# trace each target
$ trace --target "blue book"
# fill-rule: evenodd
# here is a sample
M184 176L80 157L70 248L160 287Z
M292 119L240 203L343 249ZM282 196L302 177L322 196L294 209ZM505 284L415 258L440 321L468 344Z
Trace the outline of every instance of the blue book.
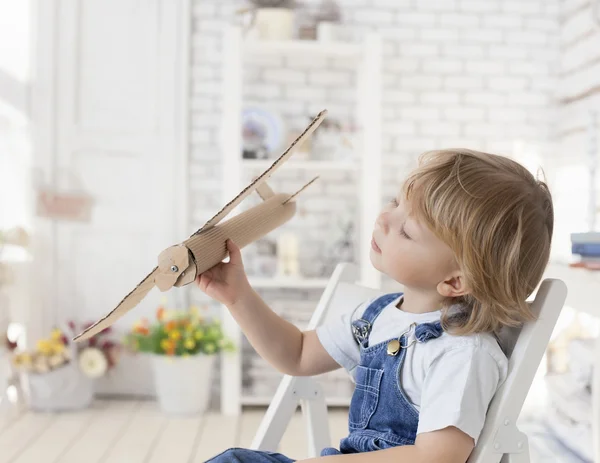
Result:
M577 254L583 256L596 257L600 256L600 243L572 243L572 253Z

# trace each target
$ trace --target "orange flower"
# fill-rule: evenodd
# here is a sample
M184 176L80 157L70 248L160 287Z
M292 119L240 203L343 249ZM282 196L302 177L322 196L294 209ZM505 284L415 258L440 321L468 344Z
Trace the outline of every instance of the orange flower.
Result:
M165 329L168 333L176 328L176 322L172 320L168 322L167 322L165 326Z
M165 310L163 306L160 306L157 311L156 314L156 318L160 321L164 320Z
M134 323L132 331L135 333L144 335L148 335L150 331L149 332L148 324L147 324L145 319L140 320Z
M145 336L149 335L150 332L148 327L141 325L136 325L134 328L134 332L141 334Z

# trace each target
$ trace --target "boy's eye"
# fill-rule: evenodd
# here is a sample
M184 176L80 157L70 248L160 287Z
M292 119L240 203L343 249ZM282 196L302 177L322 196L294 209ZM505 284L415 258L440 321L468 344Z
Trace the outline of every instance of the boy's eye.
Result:
M411 237L407 234L405 230L404 225L403 225L400 230L400 234L407 239L411 240Z

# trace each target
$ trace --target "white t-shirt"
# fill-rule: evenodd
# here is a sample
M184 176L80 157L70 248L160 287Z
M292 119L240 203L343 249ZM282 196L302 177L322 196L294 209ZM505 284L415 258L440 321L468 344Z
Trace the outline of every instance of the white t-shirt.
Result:
M418 434L442 429L449 426L455 426L473 438L476 443L483 426L489 404L499 385L507 378L508 360L492 334L476 334L465 336L455 336L444 332L440 337L421 343L417 342L408 348L401 374L401 383L406 395L419 412ZM316 331L320 341L331 357L354 377L356 367L360 362L360 351L351 331L351 321L361 318L370 300L357 307L350 307L348 311L318 327ZM418 314L405 312L397 307L401 296L384 308L374 322L369 338L370 346L399 336L414 323L434 322L440 319L441 311ZM409 334L408 342L414 339L414 327Z

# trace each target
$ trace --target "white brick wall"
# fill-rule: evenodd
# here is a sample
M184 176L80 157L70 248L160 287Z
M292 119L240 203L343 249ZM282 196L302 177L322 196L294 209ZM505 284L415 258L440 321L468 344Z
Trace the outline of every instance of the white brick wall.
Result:
M378 30L384 37L383 143L384 153L384 192L387 197L398 187L398 180L413 165L418 154L429 149L462 146L512 153L516 142L530 143L540 147L542 154L552 153L557 117L555 101L578 93L595 78L596 68L574 72L582 66L595 36L583 36L591 27L590 18L584 15L586 0L564 0L560 14L563 22L559 25L559 0L446 0L442 2L399 0L346 0L342 2L344 21L355 39L367 30ZM217 138L220 107L220 79L221 27L243 2L236 0L197 0L193 10L192 102L191 141L192 228L200 224L214 213L220 201L213 182L206 182L207 175L217 179L220 173ZM286 59L266 55L245 64L245 93L248 104L266 105L279 111L290 124L302 127L313 113L326 106L332 115L345 119L354 112L354 74L348 60L317 57ZM351 199L355 177L350 174L330 179L326 172L320 183L307 191L302 202L307 211L306 216L294 220L294 224L308 233L325 220L313 219L335 206L351 208L353 203L341 199L345 191ZM286 174L281 181L299 185L306 178L299 174ZM559 43L570 50L562 53L561 89L558 84ZM576 12L567 17L565 11Z
M559 134L578 132L580 137L585 138L587 135L585 131L589 122L589 108L599 107L598 102L600 98L600 45L600 28L593 23L591 2L570 0L564 2L561 14L560 46L561 52L557 95L562 104L559 113ZM563 147L563 151L574 142L574 138L571 134ZM577 142L577 146L581 146L581 142Z
M589 162L591 117L589 112L595 108L597 114L596 139L600 134L600 28L593 22L592 2L584 0L565 0L561 3L559 41L560 49L559 74L556 85L556 94L559 104L557 123L557 152L554 169L550 172L557 200L556 219L557 253L566 255L570 252L569 233L580 230L573 230L573 223L587 223L587 217L572 217L573 203L585 208L590 195L588 178L581 174L576 178L565 178L564 175L577 166L586 168ZM600 221L596 218L596 229L600 228Z

